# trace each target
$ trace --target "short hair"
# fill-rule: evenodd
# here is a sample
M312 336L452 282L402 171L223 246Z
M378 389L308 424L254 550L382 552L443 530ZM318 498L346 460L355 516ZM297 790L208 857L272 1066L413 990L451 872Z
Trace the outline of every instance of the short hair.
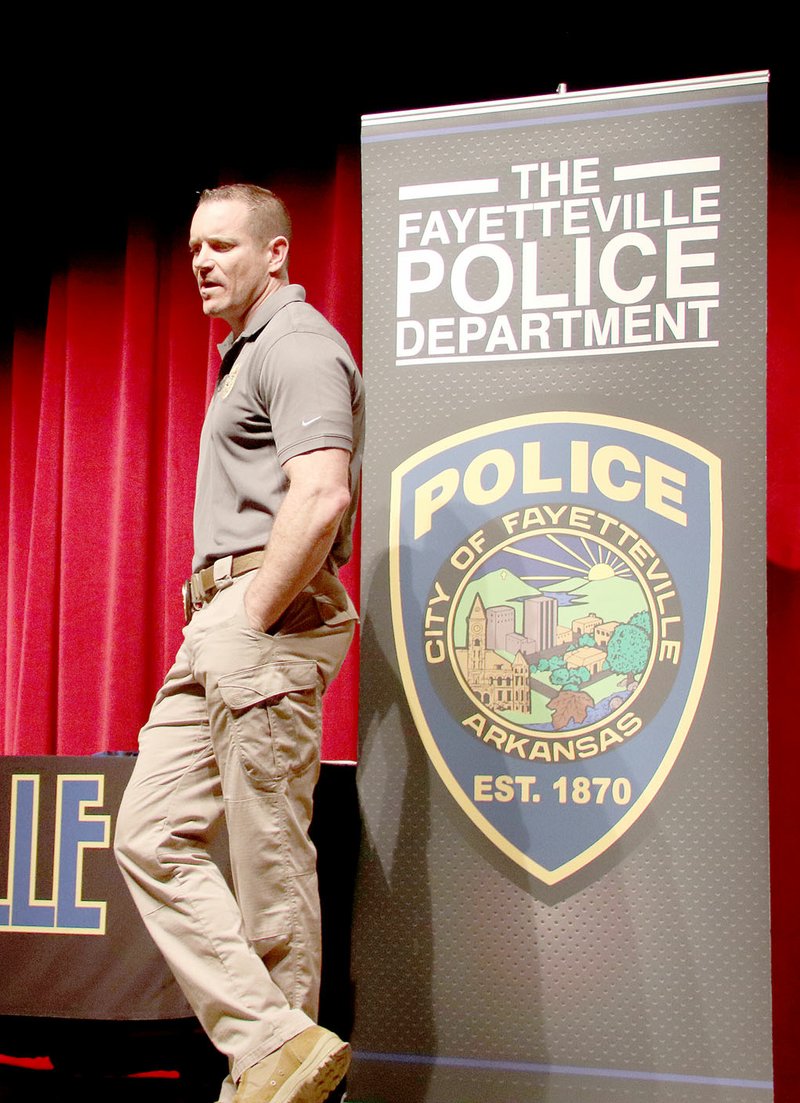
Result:
M265 243L278 236L283 236L291 242L292 228L291 219L287 208L283 201L272 191L252 184L242 183L235 183L204 190L200 196L197 207L207 202L233 200L243 202L250 212L250 226L254 234Z

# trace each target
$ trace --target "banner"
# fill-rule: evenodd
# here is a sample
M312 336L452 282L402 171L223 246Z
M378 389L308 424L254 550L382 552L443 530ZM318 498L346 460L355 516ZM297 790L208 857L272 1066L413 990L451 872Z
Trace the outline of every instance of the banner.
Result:
M2 756L0 762L0 946L7 969L0 995L0 1015L113 1020L188 1017L192 1012L143 925L119 873L111 849L117 810L135 760L126 756Z
M357 1010L354 1100L491 1100L655 1099L767 1099L771 1096L764 621L765 73L727 77L369 117L363 119L365 366L371 392L364 506L365 594L360 788L366 836L356 937Z

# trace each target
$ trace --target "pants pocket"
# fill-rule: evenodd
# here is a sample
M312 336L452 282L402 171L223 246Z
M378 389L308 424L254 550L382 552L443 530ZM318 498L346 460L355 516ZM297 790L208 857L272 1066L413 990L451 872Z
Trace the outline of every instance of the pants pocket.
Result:
M326 571L322 571L315 578L312 584L312 591L319 615L323 623L331 627L339 626L351 622L357 622L359 618L354 606L345 588L337 577Z
M232 716L233 741L247 775L255 787L269 789L289 775L301 773L318 762L320 738L320 694L317 664L311 660L286 660L266 663L220 676L218 683L219 693Z

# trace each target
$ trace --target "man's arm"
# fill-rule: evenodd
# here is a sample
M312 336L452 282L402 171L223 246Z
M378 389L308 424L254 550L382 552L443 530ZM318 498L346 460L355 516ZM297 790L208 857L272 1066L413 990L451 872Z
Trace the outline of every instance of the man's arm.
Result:
M324 565L333 543L342 517L350 503L349 467L350 452L330 447L299 455L285 462L283 469L289 480L289 488L275 519L265 551L265 558L245 596L245 610L253 628L263 632L273 625L295 597Z

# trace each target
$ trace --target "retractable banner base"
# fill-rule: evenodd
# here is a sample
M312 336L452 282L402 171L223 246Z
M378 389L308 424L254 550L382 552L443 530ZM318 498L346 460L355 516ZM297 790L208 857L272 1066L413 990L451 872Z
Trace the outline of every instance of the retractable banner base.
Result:
M766 73L367 117L363 127L365 344L370 420L364 503L364 590L360 789L364 830L354 945L356 1017L348 1098L365 1103L505 1103L597 1101L766 1101L771 1099L764 543L765 197Z

